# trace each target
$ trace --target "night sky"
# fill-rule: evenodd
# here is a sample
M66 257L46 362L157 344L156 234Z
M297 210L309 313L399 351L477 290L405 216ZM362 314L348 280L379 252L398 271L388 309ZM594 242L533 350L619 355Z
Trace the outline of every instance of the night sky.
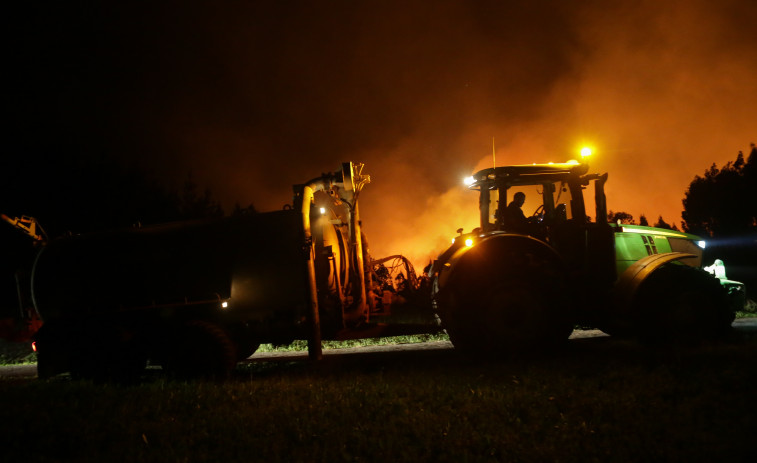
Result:
M13 120L3 155L44 160L63 152L83 151L138 165L169 182L179 182L190 173L229 209L236 202L266 211L291 203L291 185L338 168L342 161L364 162L373 182L364 190L361 214L374 257L404 252L420 265L461 227L473 228L477 215L477 195L464 190L460 179L490 164L494 138L498 165L569 160L585 142L596 148L591 170L611 173L607 187L609 208L679 224L684 191L695 175L701 174L714 162L721 166L757 140L757 2L748 0L608 1L279 1L245 2L55 2L45 6L27 1L4 19L11 84L4 96Z

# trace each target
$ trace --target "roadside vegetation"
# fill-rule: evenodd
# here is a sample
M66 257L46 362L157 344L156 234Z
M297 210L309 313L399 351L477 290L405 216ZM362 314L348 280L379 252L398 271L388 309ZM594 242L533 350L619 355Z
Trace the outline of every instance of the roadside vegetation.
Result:
M449 337L444 333L432 334L388 337L382 338L373 338L344 341L322 341L323 349L334 349L380 345L415 343L433 341L446 341ZM0 366L5 365L31 364L36 362L36 356L29 343L15 343L0 339ZM283 345L262 344L256 352L276 352L303 351L307 350L307 341L294 341L292 344Z
M415 461L583 461L754 461L753 431L757 428L757 402L751 399L757 379L757 339L750 337L723 344L649 349L632 342L605 337L573 340L547 354L490 362L458 357L452 349L329 357L317 363L282 360L241 364L227 382L173 381L149 373L142 384L127 386L74 381L65 376L45 381L22 379L0 379L0 433L4 439L3 456L8 461L143 461L245 461Z
M360 339L344 341L323 341L322 345L324 350L380 345L416 343L434 341L448 341L449 339L445 332L433 334ZM9 365L31 364L36 363L36 355L28 343L14 343L0 339L0 366ZM274 352L307 351L307 342L299 340L287 345L262 344L256 352ZM736 318L746 318L757 317L757 303L749 299L743 310L735 312Z
M757 302L748 299L744 307L741 311L736 311L735 315L737 319L740 318L744 318L757 317Z

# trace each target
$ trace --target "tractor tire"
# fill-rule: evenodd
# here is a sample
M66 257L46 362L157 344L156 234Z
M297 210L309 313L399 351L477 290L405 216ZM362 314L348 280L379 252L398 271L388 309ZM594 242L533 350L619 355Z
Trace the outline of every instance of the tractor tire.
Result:
M221 379L229 376L237 362L237 354L235 346L225 331L218 325L202 320L192 320L175 329L164 352L162 364L164 370L170 375L180 379L209 378Z
M567 297L565 278L559 262L534 250L515 249L506 253L501 251L498 259L487 258L475 266L461 267L438 295L435 302L443 325L456 349L466 354L493 358L553 349L555 345L566 341L573 329L574 315Z
M723 338L730 333L735 314L729 304L726 292L717 279L697 268L678 264L668 264L655 271L641 285L634 300L631 316L637 336L646 341L657 343L689 343Z
M544 295L538 286L526 280L515 279L501 282L490 288L483 288L479 294L468 293L464 300L453 305L448 318L447 331L455 348L466 354L494 358L516 353L520 354L548 349L567 339L573 329L572 322L558 312L564 309L559 302Z

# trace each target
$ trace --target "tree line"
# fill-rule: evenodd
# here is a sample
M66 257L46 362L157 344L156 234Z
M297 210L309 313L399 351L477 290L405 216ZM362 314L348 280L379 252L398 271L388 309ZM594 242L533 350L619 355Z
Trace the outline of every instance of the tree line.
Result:
M175 184L168 183L149 173L137 164L129 165L107 158L62 156L40 162L30 159L3 161L3 178L0 182L0 212L12 217L24 215L34 216L44 227L51 238L69 233L80 233L176 221L224 216L224 209L209 188L202 188L193 178L189 170L183 181ZM234 211L241 211L242 207L237 206ZM255 210L251 205L246 209Z
M705 171L703 176L696 175L684 193L681 225L684 232L712 238L723 238L734 235L746 235L757 232L757 148L753 142L747 159L740 150L734 161L729 161L721 169L714 163ZM627 212L609 210L608 221L634 225L637 224L633 215ZM661 215L652 226L665 229L680 230L675 223L668 224ZM640 214L638 225L649 226L649 221L645 215Z
M702 175L696 175L689 185L684 194L681 226L683 231L704 237L707 243L704 253L704 265L712 263L716 258L721 260L726 264L728 278L746 283L748 298L757 299L757 148L753 142L747 157L740 150L735 159L719 168L714 162ZM624 211L615 212L609 211L608 215L609 221L630 224L635 224L634 216ZM661 228L678 229L675 224L669 225L660 216L653 226ZM649 225L646 217L642 214L639 221L639 225Z

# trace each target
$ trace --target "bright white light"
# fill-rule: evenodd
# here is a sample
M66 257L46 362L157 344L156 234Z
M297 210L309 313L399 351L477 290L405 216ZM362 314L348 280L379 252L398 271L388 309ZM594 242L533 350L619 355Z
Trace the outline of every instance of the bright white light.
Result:
M705 249L706 245L706 242L703 240L701 240L697 242L697 244L701 249Z
M452 238L451 241L453 245L456 241L456 238Z
M221 303L221 307L223 308L227 308L228 306L228 302L225 301Z
M321 215L324 215L326 213L326 209L323 207L321 207L320 210Z
M465 245L468 247L472 246L473 244L473 240L471 238L467 238L465 241Z
M465 178L464 179L463 181L466 186L468 186L472 185L475 181L474 177L473 176L469 176Z
M581 157L583 157L583 158L591 156L592 152L591 148L587 147L583 147L580 151Z

